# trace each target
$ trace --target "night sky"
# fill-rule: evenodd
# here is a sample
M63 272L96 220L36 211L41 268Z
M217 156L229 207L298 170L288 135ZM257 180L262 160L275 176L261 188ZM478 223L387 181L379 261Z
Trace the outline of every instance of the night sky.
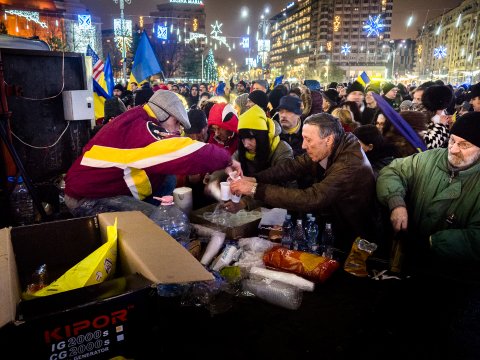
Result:
M210 25L217 19L223 24L222 31L224 36L238 37L246 33L246 26L250 24L251 34L255 34L260 16L264 8L268 6L271 10L270 15L278 13L289 1L277 0L273 1L245 0L236 1L228 0L203 0L205 5L207 17L207 32L211 30ZM426 17L430 18L442 15L443 12L460 4L462 0L394 0L394 4L392 24L392 39L415 37L418 29L423 25ZM81 0L89 9L92 15L101 17L102 23L102 29L108 29L112 27L114 17L119 17L119 5L112 0ZM162 1L131 0L131 4L125 4L125 16L134 15L140 15L147 16L156 9L156 4ZM227 55L242 62L245 55L238 49ZM242 7L248 7L250 16L247 20L240 17ZM413 14L414 18L412 25L407 30L406 25L407 18Z

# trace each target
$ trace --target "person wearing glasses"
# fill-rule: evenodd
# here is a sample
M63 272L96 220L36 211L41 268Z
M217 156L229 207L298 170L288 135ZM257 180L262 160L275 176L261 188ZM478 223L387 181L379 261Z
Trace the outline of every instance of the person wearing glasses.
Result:
M412 316L416 326L409 326L409 338L418 339L425 349L433 349L432 358L452 357L462 359L479 358L480 334L477 327L480 322L480 226L480 113L472 112L459 117L451 128L447 148L439 148L396 160L381 170L377 182L377 193L379 200L391 210L391 223L401 242L401 272L409 276L407 287L402 290L410 293L411 301L407 300L402 304Z
M191 175L224 169L232 163L231 156L227 151L215 145L193 140L188 137L180 137L182 127L187 129L191 126L185 108L176 93L165 90L159 90L142 106L138 106L127 111L105 125L86 145L81 156L73 164L66 174L65 203L74 216L90 216L102 212L138 210L149 216L156 208L153 196L162 196L166 180L175 175Z

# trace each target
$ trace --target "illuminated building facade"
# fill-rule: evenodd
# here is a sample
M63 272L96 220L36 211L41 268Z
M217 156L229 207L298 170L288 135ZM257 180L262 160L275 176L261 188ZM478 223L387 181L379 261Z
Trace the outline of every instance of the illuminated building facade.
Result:
M18 0L16 1L0 0L0 23L4 33L14 36L18 36L27 38L36 37L48 43L52 50L78 52L84 53L88 44L95 50L100 57L102 56L100 25L100 20L93 18L80 22L79 15L88 15L86 8L79 0L49 1L45 0Z
M475 83L480 80L480 33L479 29L480 1L476 0L465 0L457 7L452 9L444 14L427 22L424 29L419 29L416 45L417 60L416 65L416 71L420 79L441 79L445 82L460 84L464 82Z
M385 76L386 63L391 54L391 50L388 45L390 40L393 0L301 0L291 3L279 13L271 18L272 26L271 36L272 48L270 60L270 67L284 73L292 72L298 77L320 78L324 67L330 63L342 68L346 73L347 79L352 79L364 70L372 76Z

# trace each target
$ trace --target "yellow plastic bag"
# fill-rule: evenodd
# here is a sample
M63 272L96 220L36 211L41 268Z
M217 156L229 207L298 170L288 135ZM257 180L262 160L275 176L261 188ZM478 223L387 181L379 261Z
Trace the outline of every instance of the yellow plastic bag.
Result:
M100 283L106 280L115 273L117 254L117 239L118 235L117 226L117 219L115 219L115 224L107 227L107 242L105 243L84 259L71 268L60 277L49 285L32 294L23 293L23 298L27 300L37 297L46 296Z

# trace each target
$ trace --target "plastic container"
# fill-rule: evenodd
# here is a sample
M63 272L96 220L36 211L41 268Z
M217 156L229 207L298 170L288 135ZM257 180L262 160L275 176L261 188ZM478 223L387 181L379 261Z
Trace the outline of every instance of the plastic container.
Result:
M335 241L335 240L332 228L330 223L326 223L325 228L322 235L321 245L320 250L323 257L330 258L330 260L333 256L333 249Z
M315 217L311 217L309 222L307 226L306 235L308 244L309 252L319 255L319 240L318 242L319 229L318 225L316 223L316 219Z
M284 222L282 228L282 236L281 245L286 248L291 249L292 249L292 237L293 223L291 219L291 214L286 214Z
M293 250L304 251L308 251L308 246L307 241L301 219L297 219L297 222L292 234L293 248Z
M173 196L163 196L165 197L155 199L162 201L158 207L152 214L150 218L165 231L185 247L187 246L190 241L190 232L191 230L189 218L181 209L174 204Z
M33 203L33 200L21 176L17 177L17 182L10 196L10 206L15 224L18 225L26 225L34 223L35 215ZM8 181L15 184L15 177L9 177Z

